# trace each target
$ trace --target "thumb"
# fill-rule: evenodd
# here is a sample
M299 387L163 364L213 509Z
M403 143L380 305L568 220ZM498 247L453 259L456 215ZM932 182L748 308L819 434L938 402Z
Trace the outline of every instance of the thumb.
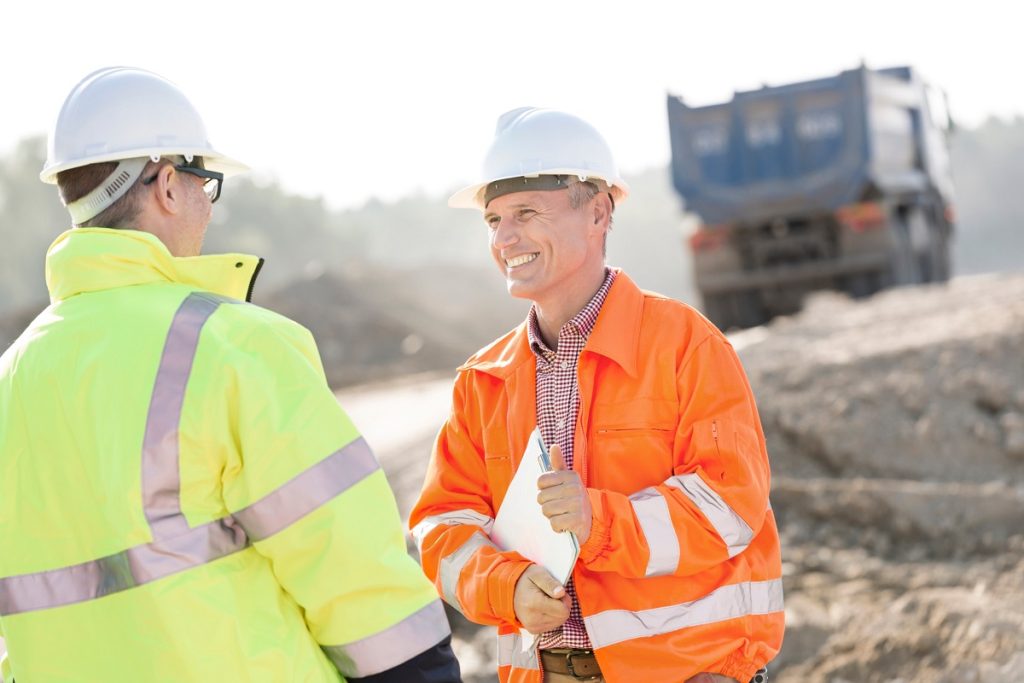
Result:
M534 572L531 578L534 584L540 588L544 593L553 598L561 598L565 593L564 587L546 570L538 566L539 571Z
M560 446L555 445L550 448L549 454L552 467L554 471L564 471L568 469L563 458Z

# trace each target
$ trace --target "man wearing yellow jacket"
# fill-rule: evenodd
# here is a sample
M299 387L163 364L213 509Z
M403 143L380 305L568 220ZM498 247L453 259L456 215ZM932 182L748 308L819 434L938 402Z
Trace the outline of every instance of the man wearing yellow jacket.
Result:
M175 86L150 72L116 67L91 74L70 93L51 135L43 181L56 183L76 227L57 238L47 254L46 276L52 303L0 358L0 623L9 653L6 681L305 681L444 682L460 680L446 618L436 592L407 553L394 497L375 458L328 388L313 339L307 329L247 302L261 259L244 255L198 256L223 176L245 168L211 148L199 115Z

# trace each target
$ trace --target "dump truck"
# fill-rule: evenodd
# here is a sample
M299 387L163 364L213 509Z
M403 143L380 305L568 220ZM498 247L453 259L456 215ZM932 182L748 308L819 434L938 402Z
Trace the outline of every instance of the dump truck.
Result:
M910 66L876 69L863 66L826 78L736 93L729 102L691 108L678 95L668 94L672 181L688 212L698 215L698 228L687 237L693 258L695 282L706 315L722 329L757 326L774 316L798 311L807 292L832 288L860 298L890 286L945 281L950 277L950 242L954 231L953 186L948 150L951 126L944 93L925 83Z

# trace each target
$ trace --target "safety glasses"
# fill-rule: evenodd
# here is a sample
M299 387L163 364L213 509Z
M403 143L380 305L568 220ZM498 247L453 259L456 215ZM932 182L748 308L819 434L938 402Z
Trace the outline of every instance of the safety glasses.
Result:
M216 202L220 196L224 177L223 173L208 170L203 167L203 161L201 157L194 157L191 162L187 162L182 164L174 164L173 166L176 171L193 175L205 179L203 187L205 193L210 200L211 204ZM143 185L149 185L157 178L158 172L151 177L143 181Z

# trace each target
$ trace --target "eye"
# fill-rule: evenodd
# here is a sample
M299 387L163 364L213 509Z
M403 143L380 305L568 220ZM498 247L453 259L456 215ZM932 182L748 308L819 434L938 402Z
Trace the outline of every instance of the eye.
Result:
M484 219L489 228L493 230L497 229L500 219L498 216L489 216Z
M520 221L525 220L531 217L537 211L527 208L523 208L525 209L520 209L517 213L517 217Z

